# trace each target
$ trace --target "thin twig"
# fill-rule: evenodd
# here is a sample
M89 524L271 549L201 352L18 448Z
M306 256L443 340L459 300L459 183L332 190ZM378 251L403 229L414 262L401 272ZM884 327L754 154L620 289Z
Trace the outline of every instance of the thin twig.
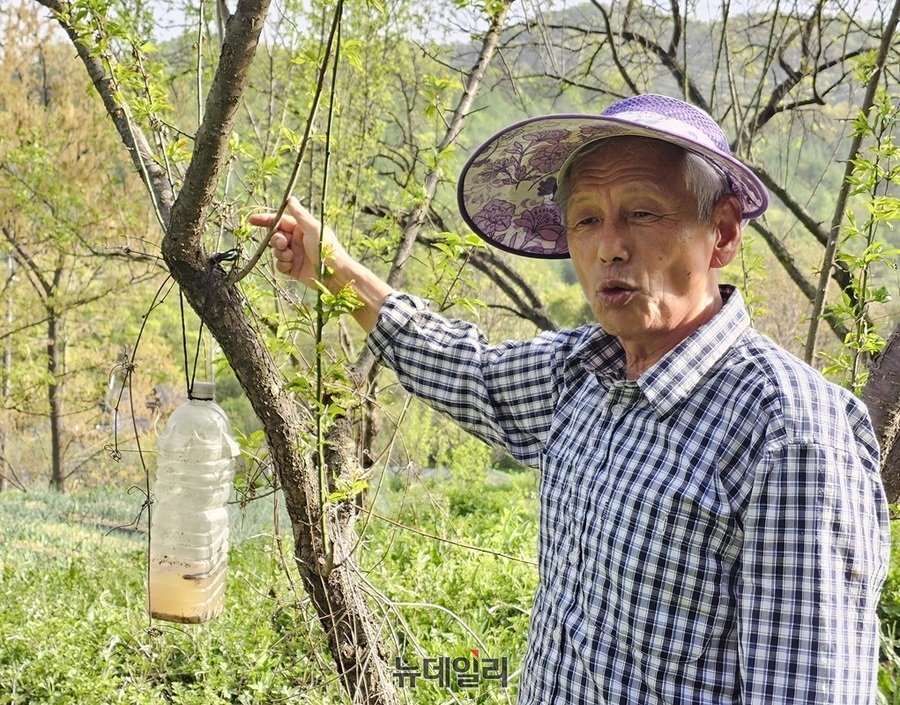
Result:
M320 497L319 517L324 551L329 560L333 558L332 550L329 545L325 508L329 494L329 488L326 478L326 436L324 415L328 412L325 391L325 374L323 360L324 353L323 341L325 318L322 288L317 288L315 310L315 376L317 412L315 416L316 446L314 457L318 477ZM329 54L334 39L334 61L327 124L321 196L321 229L324 230L325 224L324 220L328 195L328 185L331 142L337 81L337 72L339 65L340 38L343 2L339 0L335 12L332 27L332 34L329 39ZM325 263L326 257L324 239L320 237L319 242L317 279L324 281L327 269ZM277 217L272 227L277 227Z

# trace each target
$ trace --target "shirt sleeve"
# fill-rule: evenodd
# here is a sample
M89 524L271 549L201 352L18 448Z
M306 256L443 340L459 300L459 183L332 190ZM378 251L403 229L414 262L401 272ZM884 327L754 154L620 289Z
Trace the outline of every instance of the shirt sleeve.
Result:
M435 409L450 416L466 430L491 445L503 448L521 462L534 467L539 465L539 454L548 434L560 383L561 365L572 333L545 333L528 342L510 342L492 347L478 328L466 322L448 320L430 311L425 301L405 294L392 294L382 308L378 323L369 336L367 344L374 354L394 370L403 387Z
M886 504L877 470L877 454L873 469L857 453L813 443L790 443L768 450L760 463L744 524L745 539L739 588L739 652L745 704L752 705L776 703L838 703L875 704L880 634L876 610L889 556L889 534Z

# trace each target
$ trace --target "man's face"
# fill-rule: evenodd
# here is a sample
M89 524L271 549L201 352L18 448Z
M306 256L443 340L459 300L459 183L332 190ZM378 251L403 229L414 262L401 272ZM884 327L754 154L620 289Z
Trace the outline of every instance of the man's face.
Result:
M723 210L718 207L710 225L698 221L696 201L685 186L681 165L685 154L672 144L645 138L615 138L578 161L571 172L572 188L566 211L568 245L575 270L594 315L607 332L619 338L627 352L670 349L711 318L721 305L714 268L726 265L720 253L722 236L717 225ZM737 237L739 241L739 208L726 208L729 218L738 218Z

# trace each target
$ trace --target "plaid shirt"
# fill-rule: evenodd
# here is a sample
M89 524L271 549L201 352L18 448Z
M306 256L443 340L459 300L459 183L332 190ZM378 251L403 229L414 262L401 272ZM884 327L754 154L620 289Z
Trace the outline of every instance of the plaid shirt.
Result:
M879 637L876 608L890 553L887 507L879 476L878 447L864 406L854 397L752 330L739 292L723 286L724 309L635 381L625 380L625 354L616 339L595 326L543 334L530 341L490 346L474 326L433 315L422 300L401 294L391 295L369 340L370 348L396 371L402 385L482 439L541 469L538 560L540 580L532 611L529 644L519 683L519 705L583 704L875 703Z

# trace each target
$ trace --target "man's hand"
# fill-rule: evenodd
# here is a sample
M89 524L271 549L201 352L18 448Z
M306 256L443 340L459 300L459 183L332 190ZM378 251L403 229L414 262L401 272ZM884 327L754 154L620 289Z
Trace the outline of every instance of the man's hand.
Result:
M353 316L366 332L371 331L377 321L379 310L392 289L369 270L351 258L329 227L322 228L319 221L291 195L287 204L287 213L283 215L271 237L270 244L274 253L277 270L294 278L313 290L318 279L320 240L329 274L322 283L336 295L344 286L351 286L365 307L353 312ZM250 215L249 222L253 225L270 228L274 221L275 214L258 213Z
M314 288L318 273L320 242L321 238L327 258L326 265L331 269L342 260L349 260L349 257L330 228L324 228L324 234L320 232L320 222L291 195L287 204L288 214L283 215L269 243L273 249L278 271L291 276L309 287ZM274 214L259 213L249 216L249 222L254 225L268 228L273 224Z

